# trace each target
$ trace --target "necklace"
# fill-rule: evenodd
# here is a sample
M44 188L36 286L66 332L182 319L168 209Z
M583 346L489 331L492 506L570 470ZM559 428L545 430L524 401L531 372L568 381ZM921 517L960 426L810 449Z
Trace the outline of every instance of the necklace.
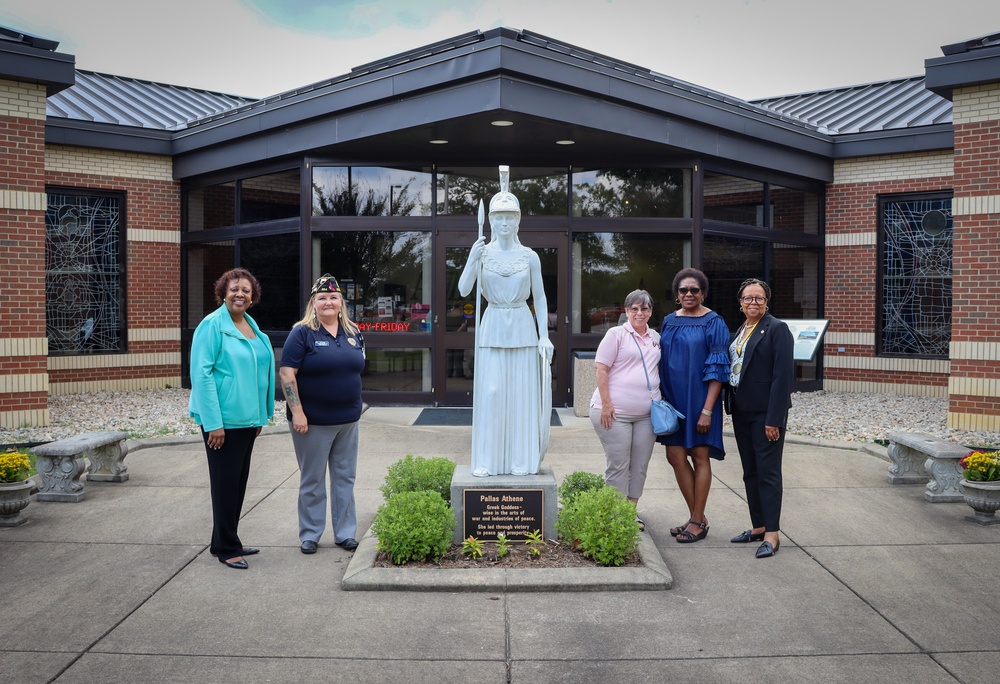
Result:
M736 343L736 348L737 354L742 355L745 345L756 326L759 321L748 327L745 322L741 330Z

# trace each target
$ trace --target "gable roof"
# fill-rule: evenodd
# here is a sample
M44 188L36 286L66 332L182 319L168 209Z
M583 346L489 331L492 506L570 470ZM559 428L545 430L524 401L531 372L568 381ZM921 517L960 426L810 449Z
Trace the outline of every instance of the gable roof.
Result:
M451 145L433 151L439 164L468 164L470 156L503 156L519 164L608 164L626 157L638 165L687 156L750 164L801 177L829 180L832 158L951 147L951 102L926 89L923 78L916 77L746 101L525 30L500 28L468 33L353 68L349 73L260 99L79 70L75 86L48 99L47 139L51 142L174 155L174 172L180 179L251 163L268 164L300 155L409 164L426 162L430 139L447 139ZM502 131L490 125L496 119L511 120L515 125ZM572 150L553 146L565 138L574 141Z

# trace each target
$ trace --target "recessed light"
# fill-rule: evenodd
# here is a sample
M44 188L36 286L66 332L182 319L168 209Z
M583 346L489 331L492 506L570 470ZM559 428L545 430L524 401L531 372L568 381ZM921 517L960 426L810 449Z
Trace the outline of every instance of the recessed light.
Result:
M505 127L514 125L514 122L507 120L496 120L491 122L491 125L498 127Z
M567 140L557 140L556 143L558 145L571 145L575 144L575 141L566 139Z
M431 144L439 145L448 144L449 141L444 139L433 139L428 142Z

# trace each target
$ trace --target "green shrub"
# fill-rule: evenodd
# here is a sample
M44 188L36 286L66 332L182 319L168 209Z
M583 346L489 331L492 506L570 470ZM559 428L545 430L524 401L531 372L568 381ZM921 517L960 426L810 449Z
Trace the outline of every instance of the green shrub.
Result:
M556 523L556 529L565 541L576 544L583 554L603 566L620 566L637 547L639 540L639 525L636 521L636 507L616 488L605 486L600 489L584 491L577 494L572 501L560 510Z
M378 539L379 549L387 553L394 564L401 565L410 560L439 559L450 548L455 516L453 509L445 502L437 492L429 491L397 492L379 508L374 519L372 528Z
M560 502L564 507L571 503L577 495L585 491L590 491L600 489L605 486L605 482L602 476L583 471L576 471L566 476L558 489L558 493Z
M444 501L450 504L450 492L452 477L456 466L454 462L442 457L428 458L407 454L404 458L391 465L388 470L384 484L380 489L387 501L395 495L404 492L431 491L439 493Z

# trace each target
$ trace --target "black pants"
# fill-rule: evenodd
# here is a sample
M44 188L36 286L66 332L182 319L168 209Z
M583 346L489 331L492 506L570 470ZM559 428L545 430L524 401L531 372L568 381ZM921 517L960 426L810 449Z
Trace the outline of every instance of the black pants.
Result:
M213 511L213 529L210 552L225 561L242 555L243 545L238 535L238 524L245 496L250 467L252 449L258 432L258 427L226 429L223 446L217 450L207 446L207 434L202 430L203 439L206 443Z
M780 438L773 442L768 440L765 431L765 413L746 413L733 411L732 417L734 434L743 466L745 487L751 520L754 528L764 527L767 532L779 531L783 488L781 468L785 429L781 430Z

